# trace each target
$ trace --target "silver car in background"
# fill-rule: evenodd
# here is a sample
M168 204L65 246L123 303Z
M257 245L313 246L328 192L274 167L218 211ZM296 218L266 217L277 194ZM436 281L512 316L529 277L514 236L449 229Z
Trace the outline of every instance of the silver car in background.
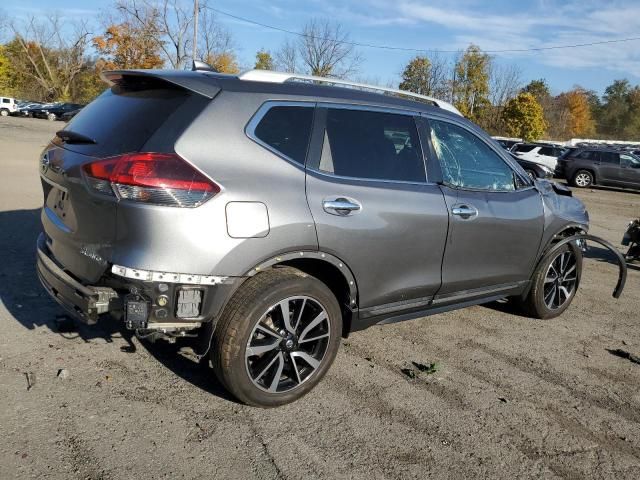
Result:
M557 243L588 230L588 216L583 204L566 189L546 181L532 180L508 153L448 103L419 95L340 81L255 70L236 76L200 71L107 71L110 88L80 112L42 152L40 172L44 194L43 231L38 240L38 273L45 288L66 310L89 324L107 315L142 336L177 337L196 331L220 381L241 401L261 407L279 406L302 397L322 378L335 357L341 337L372 325L396 322L508 297L535 318L553 318L570 305L580 281L582 256L576 241Z

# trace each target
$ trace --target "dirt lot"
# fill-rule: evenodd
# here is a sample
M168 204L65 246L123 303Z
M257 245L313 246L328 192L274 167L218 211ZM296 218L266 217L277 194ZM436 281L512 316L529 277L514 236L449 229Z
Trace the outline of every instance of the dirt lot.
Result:
M323 382L302 401L276 410L250 409L229 399L206 366L197 364L177 346L143 343L110 324L59 333L54 319L62 312L43 292L34 274L34 244L39 228L40 190L37 169L39 152L61 123L1 117L0 238L0 478L376 478L640 478L640 366L606 351L621 348L640 356L640 268L630 269L627 289L619 302L610 297L618 270L596 247L586 262L582 286L570 310L557 320L540 322L503 312L501 304L475 308L363 331L344 341L336 362ZM640 214L640 194L600 189L577 192L591 211L592 232L618 245L627 221ZM413 362L438 363L437 372L410 378L401 371Z

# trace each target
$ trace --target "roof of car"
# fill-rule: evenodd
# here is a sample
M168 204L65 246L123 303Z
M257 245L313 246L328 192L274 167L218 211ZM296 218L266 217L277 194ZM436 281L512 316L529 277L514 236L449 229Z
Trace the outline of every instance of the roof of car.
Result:
M410 110L438 113L457 118L461 116L446 108L442 108L435 105L436 100L430 104L425 102L411 99L408 92L406 97L353 88L347 88L309 82L280 82L253 80L243 80L241 76L201 71L173 70L115 70L102 73L103 78L110 83L116 83L124 77L154 77L212 98L218 93L220 89L237 92L260 93L311 98L320 98L335 101L346 100Z

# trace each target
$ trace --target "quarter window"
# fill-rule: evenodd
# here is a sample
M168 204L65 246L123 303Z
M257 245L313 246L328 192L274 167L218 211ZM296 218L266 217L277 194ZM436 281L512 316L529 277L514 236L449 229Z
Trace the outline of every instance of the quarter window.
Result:
M621 165L624 167L640 166L640 159L636 157L629 155L622 154L620 155Z
M264 115L254 130L254 135L258 139L282 154L300 164L304 165L312 127L314 106L274 106Z
M319 169L336 175L369 179L397 181L424 182L426 178L424 163L414 119L408 115L358 110L332 108L327 111L326 129Z
M515 190L514 174L510 167L483 141L462 127L446 122L434 120L430 120L432 143L441 164L444 181L451 186L478 190L505 191Z

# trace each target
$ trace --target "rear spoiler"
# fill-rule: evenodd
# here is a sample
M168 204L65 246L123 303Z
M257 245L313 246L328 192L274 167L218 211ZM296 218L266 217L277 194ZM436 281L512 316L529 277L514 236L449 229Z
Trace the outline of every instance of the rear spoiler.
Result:
M117 85L125 83L134 82L138 79L142 81L146 79L155 79L201 95L211 99L215 97L221 89L214 76L210 73L196 72L177 70L147 69L149 70L112 70L101 72L101 79L111 85Z

